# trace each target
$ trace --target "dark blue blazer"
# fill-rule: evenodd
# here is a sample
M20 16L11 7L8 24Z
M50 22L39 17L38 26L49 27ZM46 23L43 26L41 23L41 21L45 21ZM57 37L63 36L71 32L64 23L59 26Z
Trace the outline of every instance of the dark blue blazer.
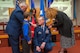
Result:
M39 46L43 43L41 42L45 42L48 43L52 41L50 39L51 35L50 31L46 25L44 28L44 32L43 29L40 27L42 26L38 26L35 30L34 35L35 33L34 38L34 44L35 46Z
M6 33L9 35L13 35L11 36L18 37L22 32L22 25L24 18L23 12L18 5L17 8L13 11L11 15L8 23L6 29Z

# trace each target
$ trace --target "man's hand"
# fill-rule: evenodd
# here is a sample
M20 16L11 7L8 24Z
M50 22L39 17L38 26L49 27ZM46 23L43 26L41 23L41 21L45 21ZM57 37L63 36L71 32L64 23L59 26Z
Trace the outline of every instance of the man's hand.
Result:
M47 43L43 42L40 47L41 49L45 49L44 48L46 44Z
M31 44L32 43L31 39L29 42L28 40L28 44Z
M39 46L36 46L36 51L41 52L41 50Z

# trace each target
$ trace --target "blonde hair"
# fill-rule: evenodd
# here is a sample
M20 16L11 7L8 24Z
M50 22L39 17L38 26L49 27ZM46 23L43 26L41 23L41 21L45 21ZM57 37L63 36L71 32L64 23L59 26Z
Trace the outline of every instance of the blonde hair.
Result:
M56 17L57 13L58 10L54 8L48 8L46 11L46 17L52 19Z

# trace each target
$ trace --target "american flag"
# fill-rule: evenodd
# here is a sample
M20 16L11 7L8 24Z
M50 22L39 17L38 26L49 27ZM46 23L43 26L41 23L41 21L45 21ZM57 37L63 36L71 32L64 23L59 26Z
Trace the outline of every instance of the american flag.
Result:
M16 8L19 4L19 0L16 0Z

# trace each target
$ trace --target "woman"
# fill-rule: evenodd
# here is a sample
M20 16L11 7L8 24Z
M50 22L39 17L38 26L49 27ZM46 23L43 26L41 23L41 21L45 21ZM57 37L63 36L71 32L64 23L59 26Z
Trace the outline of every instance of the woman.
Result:
M37 27L36 22L36 9L34 8L30 10L31 16L31 22L30 20L31 27L30 25L31 31L31 35L32 41L32 45L31 48L32 46L32 50L33 52L34 43L33 45L34 33L35 27Z
M31 30L31 34L32 32L31 37L34 38L34 30L37 25L36 24L36 9L34 8L30 10L31 16L31 22L30 20L31 28L30 26Z
M60 38L61 40L60 39L61 47L62 47L59 52L60 53L67 53L67 50L65 49L69 48L75 44L75 38L74 34L73 30L74 32L73 27L73 23L72 22L66 14L53 8L48 8L46 12L46 17L52 19L53 19L53 24L50 25L49 28L54 27L56 27L58 30L61 36Z

